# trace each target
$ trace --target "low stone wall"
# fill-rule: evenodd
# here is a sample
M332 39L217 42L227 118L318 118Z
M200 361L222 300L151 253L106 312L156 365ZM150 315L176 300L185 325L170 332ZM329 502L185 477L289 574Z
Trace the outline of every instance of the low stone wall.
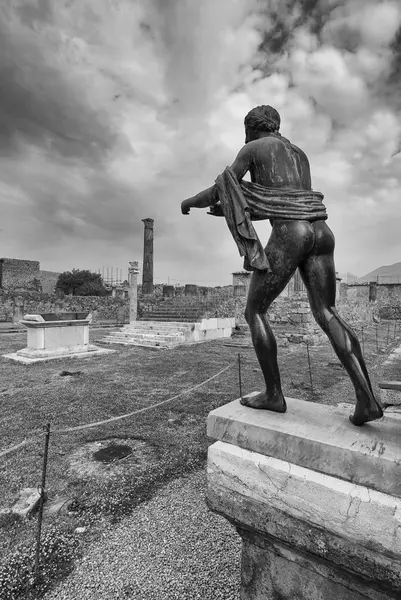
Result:
M92 313L92 323L111 322L129 322L129 300L124 298L117 297L77 296L66 296L61 299L54 295L30 292L17 296L4 294L0 299L0 317L2 321L13 322L16 311L16 304L19 304L19 314L38 314L56 312L83 312L87 311Z
M3 291L0 300L0 322L8 322L19 321L21 313L39 314L46 312L79 312L88 311L93 313L93 323L108 322L121 323L129 321L129 299L120 297L74 296L66 296L61 300L54 294L48 294L33 290ZM157 285L153 295L142 295L140 285L138 292L138 319L148 307L163 306L173 303L193 310L201 305L207 310L202 314L206 318L228 318L235 317L237 324L245 325L246 296L234 296L234 288L230 286L219 288L199 289L199 295L185 296L185 288L175 288L175 298L163 298L163 285ZM376 301L368 301L372 293L370 284L353 286L341 286L341 293L337 305L339 313L346 321L355 326L371 323L373 316L387 319L401 319L401 284L376 284ZM288 325L288 332L298 334L297 329L313 329L313 335L320 335L320 330L315 324L305 293L288 296L283 294L273 303L268 312L270 321L274 324Z

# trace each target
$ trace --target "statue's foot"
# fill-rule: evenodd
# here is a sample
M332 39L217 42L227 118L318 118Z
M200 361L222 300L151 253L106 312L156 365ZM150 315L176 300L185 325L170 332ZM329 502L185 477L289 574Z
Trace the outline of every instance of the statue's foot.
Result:
M383 411L381 407L375 399L371 399L373 400L367 406L365 402L358 400L356 405L354 414L349 416L350 421L356 426L361 426L365 423L371 421L382 418L383 416Z
M278 394L273 396L269 395L269 397L265 391L253 396L246 396L240 399L241 404L245 406L257 409L263 409L283 413L287 411L287 407L283 394Z

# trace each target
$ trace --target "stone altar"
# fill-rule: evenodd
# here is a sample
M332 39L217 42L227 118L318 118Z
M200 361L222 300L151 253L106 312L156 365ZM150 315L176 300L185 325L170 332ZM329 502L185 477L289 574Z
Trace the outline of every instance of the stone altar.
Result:
M393 600L401 598L401 441L399 435L399 419L387 417L358 431L344 418L349 408L329 406L286 398L290 410L285 414L248 410L237 400L210 412L208 419L208 435L217 441L209 448L207 503L212 510L221 514L234 524L242 538L241 600Z
M58 358L63 358L75 356L86 356L113 352L113 350L100 348L89 343L89 326L92 316L88 313L48 313L39 315L25 315L21 322L27 329L27 347L12 354L3 355L19 362L29 363Z

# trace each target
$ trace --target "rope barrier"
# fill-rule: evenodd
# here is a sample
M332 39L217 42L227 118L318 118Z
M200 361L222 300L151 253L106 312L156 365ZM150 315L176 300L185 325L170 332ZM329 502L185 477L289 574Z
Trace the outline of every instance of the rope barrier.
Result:
M0 453L0 458L12 452L17 449L25 446L34 441L35 441L35 438L30 438L32 439L26 440L1 452Z
M233 367L236 363L235 361L214 375L202 382L170 398L149 406L121 415L107 419L82 425L60 429L56 429L52 431L52 435L56 433L63 434L95 427L127 418L150 410L156 408L173 401L205 385L216 378L229 369ZM44 432L33 438L31 438L0 452L0 458L10 453L35 441L44 435Z

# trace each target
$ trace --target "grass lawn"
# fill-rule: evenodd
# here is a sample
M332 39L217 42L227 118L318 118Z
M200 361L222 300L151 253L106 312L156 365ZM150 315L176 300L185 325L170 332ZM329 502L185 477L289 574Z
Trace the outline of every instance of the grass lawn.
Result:
M69 499L68 510L62 509L56 514L46 513L43 530L49 565L45 583L68 572L79 549L73 533L77 527L86 527L87 531L80 542L81 546L97 536L105 523L114 522L150 497L168 481L190 471L204 467L208 444L205 423L209 411L239 397L237 354L241 353L243 394L263 389L263 381L253 349L226 347L222 339L213 342L158 351L115 345L113 354L81 359L61 359L30 365L23 365L0 357L0 398L2 410L0 424L0 451L31 437L38 436L36 441L0 459L0 509L12 506L22 488L37 486L41 480L44 440L41 427L50 421L52 430L94 422L155 404L194 386L231 364L232 368L206 385L163 406L136 416L95 427L51 436L46 489L50 504L55 498ZM310 348L314 396L311 391L306 348L303 344L279 349L284 395L325 403L354 402L353 388L329 343ZM7 516L0 517L0 553L7 576L26 583L34 546L36 519L16 520ZM398 343L393 331L383 324L378 331L379 353L376 346L376 332L373 326L364 330L365 357L374 383L381 374L380 365L387 354ZM132 455L111 465L95 464L90 460L97 443L103 440L121 441L133 447ZM25 346L26 334L3 334L0 340L0 355L18 350ZM29 598L29 592L15 587L0 599ZM97 343L109 330L91 330L91 341ZM15 559L11 567L9 556L22 543L21 559ZM72 376L61 376L62 371L81 372Z

